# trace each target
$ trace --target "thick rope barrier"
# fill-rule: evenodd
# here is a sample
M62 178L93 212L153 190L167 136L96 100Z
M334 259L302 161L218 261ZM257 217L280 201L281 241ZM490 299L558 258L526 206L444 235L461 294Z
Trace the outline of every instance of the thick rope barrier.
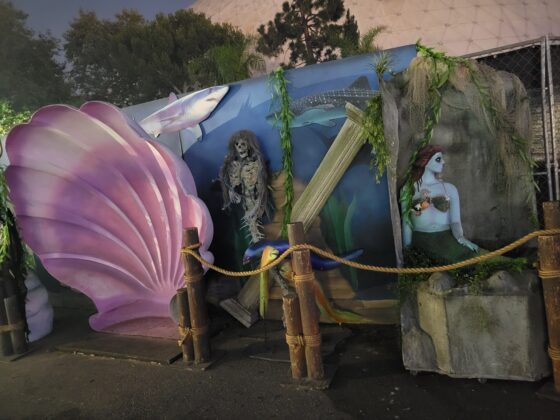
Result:
M268 264L255 270L241 271L230 271L217 266L203 259L196 250L200 247L200 243L182 249L182 253L192 256L203 265L217 272L227 276L238 277L243 277L256 275L274 268L296 251L308 250L322 257L328 258L341 264L361 270L385 273L402 274L408 274L431 273L452 270L476 264L504 254L539 236L547 236L560 235L560 229L547 229L532 232L517 240L497 250L482 254L477 256L457 263L430 267L409 267L405 268L391 267L386 267L363 264L344 259L310 244L304 244L292 245L275 260Z

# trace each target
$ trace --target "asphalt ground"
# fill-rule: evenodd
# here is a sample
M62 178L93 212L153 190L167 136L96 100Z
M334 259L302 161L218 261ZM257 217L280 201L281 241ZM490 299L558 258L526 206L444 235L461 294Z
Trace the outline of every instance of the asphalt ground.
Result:
M537 398L536 391L547 381L527 382L491 380L481 384L475 379L455 379L432 373L423 373L413 376L403 368L399 346L399 334L396 326L351 328L348 335L324 361L338 366L329 390L319 391L291 384L288 364L254 359L248 355L258 342L266 347L265 332L280 328L280 324L269 321L247 330L225 313L217 310L211 311L211 318L217 332L212 339L212 348L225 354L207 371L189 371L179 364L167 365L63 352L56 349L91 334L85 310L56 308L54 333L33 345L34 351L15 362L0 363L0 419L266 419L270 418L293 419L495 419L560 419L560 403Z

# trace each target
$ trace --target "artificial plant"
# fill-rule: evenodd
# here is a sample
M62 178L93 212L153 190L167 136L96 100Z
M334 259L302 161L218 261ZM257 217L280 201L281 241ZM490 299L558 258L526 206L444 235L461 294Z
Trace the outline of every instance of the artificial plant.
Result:
M375 166L376 170L376 181L379 182L389 163L390 154L388 146L385 140L382 107L383 109L383 98L380 92L370 99L364 113L362 124L362 135L370 145L372 149L371 152L372 158L370 164L371 167ZM390 56L386 53L381 53L378 57L375 65L375 69L379 82L382 83L383 75L389 70L390 62Z
M283 207L283 218L281 232L282 237L287 237L287 225L290 223L294 197L293 182L293 172L291 131L290 128L293 117L293 113L290 109L290 98L287 89L288 82L285 77L285 73L283 68L279 67L272 74L270 79L273 90L273 96L272 105L278 105L279 110L274 113L279 130L282 152L283 152L282 161L282 167L285 174L284 186L285 200Z

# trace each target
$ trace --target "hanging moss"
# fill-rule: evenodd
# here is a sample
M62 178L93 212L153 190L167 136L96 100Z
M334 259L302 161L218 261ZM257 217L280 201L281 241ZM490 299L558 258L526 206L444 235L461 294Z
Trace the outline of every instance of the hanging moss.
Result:
M290 109L290 98L287 89L287 81L285 77L284 69L279 66L272 74L270 78L271 84L273 88L273 98L272 102L273 106L277 105L279 109L275 114L276 122L279 128L282 152L283 152L282 161L282 165L285 176L284 186L285 200L283 207L283 218L281 232L282 237L287 237L287 224L290 223L294 196L293 183L292 158L291 123L293 118L293 114Z

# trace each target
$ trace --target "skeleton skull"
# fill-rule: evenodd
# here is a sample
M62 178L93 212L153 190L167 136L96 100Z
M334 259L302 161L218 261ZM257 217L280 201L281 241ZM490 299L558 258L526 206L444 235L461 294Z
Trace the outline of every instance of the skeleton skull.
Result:
M241 138L235 142L235 148L239 157L239 158L244 159L248 156L248 144L246 139L242 138Z

